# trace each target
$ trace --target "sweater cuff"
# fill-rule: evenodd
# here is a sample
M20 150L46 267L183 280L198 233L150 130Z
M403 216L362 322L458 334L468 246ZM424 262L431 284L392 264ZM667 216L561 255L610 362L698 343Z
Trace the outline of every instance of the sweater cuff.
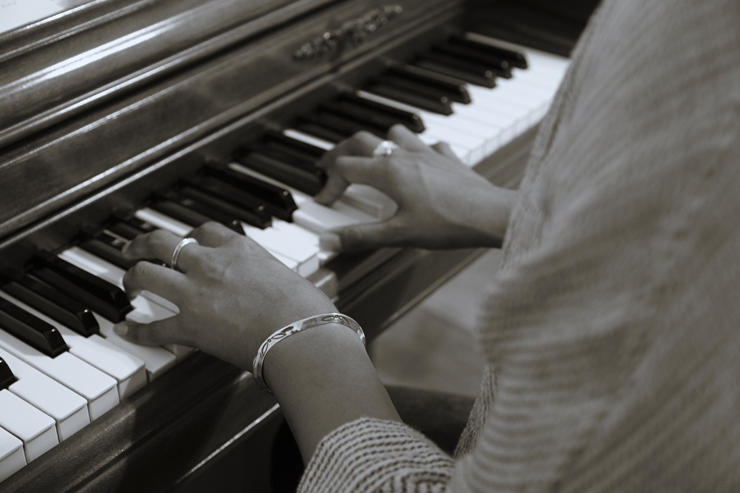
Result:
M408 491L427 490L432 487L442 491L450 480L454 465L454 460L423 435L403 423L366 418L362 418L340 427L323 438L307 467L298 489L298 493L344 491L362 492L367 491Z

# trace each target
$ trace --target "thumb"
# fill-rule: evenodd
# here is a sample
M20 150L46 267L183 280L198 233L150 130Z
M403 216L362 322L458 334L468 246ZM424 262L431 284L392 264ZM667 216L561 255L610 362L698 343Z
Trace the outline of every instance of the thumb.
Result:
M149 323L142 323L130 314L126 317L126 322L114 325L114 332L118 335L136 344L150 346L174 343L180 343L181 323L181 316L174 316Z
M329 173L327 181L323 188L314 198L315 201L323 205L329 206L339 199L349 185L349 182L337 173L333 172L334 173Z
M339 252L350 252L394 246L400 246L404 240L402 236L403 230L396 218L392 217L386 221L365 223L333 230L320 234L320 245L322 249Z

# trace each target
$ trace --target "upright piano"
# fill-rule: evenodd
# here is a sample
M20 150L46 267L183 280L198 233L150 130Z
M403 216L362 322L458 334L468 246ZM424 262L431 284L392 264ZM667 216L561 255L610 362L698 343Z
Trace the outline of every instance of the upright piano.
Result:
M206 220L215 220L252 237L331 296L341 311L359 320L370 340L479 255L479 250L436 251L397 248L341 256L319 251L317 232L339 225L381 219L393 213L393 204L367 187L355 186L330 210L311 201L326 175L313 164L325 150L360 129L382 136L393 123L405 124L429 144L445 139L465 164L501 186L517 187L535 131L568 67L567 57L596 4L593 0L547 1L365 0L92 0L0 35L0 490L4 492L153 491L186 488L236 448L260 440L281 415L276 400L258 390L249 373L183 346L141 350L116 337L111 328L129 313L144 320L177 310L168 301L151 294L130 302L120 297L120 277L127 267L119 248L136 233L162 227L181 235Z

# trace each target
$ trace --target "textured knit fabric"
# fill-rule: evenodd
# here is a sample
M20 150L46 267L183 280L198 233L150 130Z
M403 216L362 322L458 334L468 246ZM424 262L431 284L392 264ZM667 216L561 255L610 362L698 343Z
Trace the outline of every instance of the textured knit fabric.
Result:
M482 390L454 460L405 425L363 418L331 432L320 444L304 475L300 491L617 492L740 492L740 154L740 3L736 0L616 0L603 3L573 53L573 63L540 130L507 234L502 270L492 282L478 336L489 366Z

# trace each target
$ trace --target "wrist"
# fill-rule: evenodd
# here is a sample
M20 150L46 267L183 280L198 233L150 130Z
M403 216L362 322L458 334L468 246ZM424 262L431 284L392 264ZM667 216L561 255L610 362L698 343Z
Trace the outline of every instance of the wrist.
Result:
M343 327L347 330L354 332L364 347L365 343L365 336L359 324L351 318L345 315L338 313L328 313L314 316L296 321L276 331L272 334L261 344L253 361L253 375L259 387L263 390L272 393L263 376L263 368L265 360L269 352L279 344L283 343L290 338L306 330L315 330L323 326L328 326Z
M247 364L242 367L252 372L252 363L260 347L269 337L282 328L297 321L322 314L337 312L336 306L321 292L314 288L313 297L298 304L294 299L293 303L287 302L269 312L265 312L263 316L258 319L262 319L262 323L257 323L246 329L244 345L246 352Z

